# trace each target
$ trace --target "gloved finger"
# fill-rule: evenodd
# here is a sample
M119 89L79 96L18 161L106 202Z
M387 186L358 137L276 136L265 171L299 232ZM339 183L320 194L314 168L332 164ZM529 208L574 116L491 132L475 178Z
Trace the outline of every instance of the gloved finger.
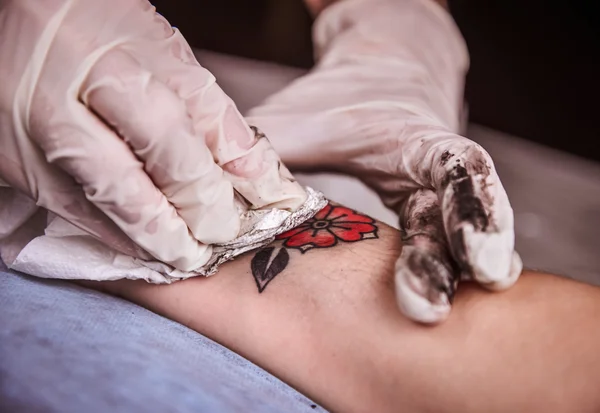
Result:
M444 224L451 252L462 272L474 280L491 288L509 287L512 273L514 246L514 225L513 212L506 193L495 170L491 157L481 146L466 138L445 131L419 126L419 132L413 136L403 149L403 162L400 167L409 175L416 185L435 189L440 200Z
M232 182L235 189L255 208L277 208L295 210L305 201L306 194L302 187L296 182L263 134L248 125L232 101L217 84L214 76L197 62L189 46L176 28L161 44L162 49L151 51L154 53L141 53L141 49L134 51L136 59L140 60L145 68L152 70L153 76L162 81L185 101L195 133L205 136L206 144L210 150L217 164L225 170L227 178Z
M214 77L200 66L191 66L170 79L171 85L178 94L186 97L186 102L197 132L203 132L207 138L206 142L217 162L226 172L235 189L255 208L275 208L295 210L306 200L306 193L289 172L265 135L255 127L249 127L231 100L214 81ZM210 75L210 81L206 84L199 85L203 78L206 79L206 72Z
M450 313L452 303L459 281L471 281L470 275L463 272L453 259L446 238L442 214L437 194L430 190L418 190L409 196L400 212L400 219L403 244L401 255L396 263L395 276L396 297L400 309L409 318L424 323L435 323L443 321ZM515 282L522 270L522 262L515 251L511 260L510 276L505 279L505 286L499 283L491 284L498 289L505 288Z
M442 176L438 188L445 228L452 254L462 272L476 281L492 289L507 288L515 282L522 268L514 268L514 223L513 212L506 193L495 170L490 156L482 147L467 139L461 138L450 142L450 147L440 153L438 166L441 171L437 175Z
M408 317L416 321L427 323L434 323L442 321L448 316L459 279L460 270L453 261L446 239L442 215L437 195L434 191L422 189L412 193L405 202L400 212L400 226L403 244L401 255L396 263L395 276L396 297L401 311Z
M71 115L68 121L57 119L48 119L49 125L44 128L46 134L43 139L34 138L46 156L49 163L57 165L71 176L81 185L87 199L104 213L130 238L138 245L154 257L182 270L192 270L204 264L211 256L211 247L199 243L190 233L185 223L177 214L174 208L156 187L143 168L143 164L133 154L127 144L82 105L74 104L69 109ZM70 215L77 215L77 211L70 209Z
M184 102L169 88L146 71L129 55L123 51L113 50L106 55L94 66L83 85L81 99L108 124L114 128L143 164L143 168L155 185L175 208L176 214L184 221L194 237L201 242L209 244L227 241L236 237L240 227L239 212L235 205L232 184L225 179L222 169L216 164L203 136L193 133L191 120Z

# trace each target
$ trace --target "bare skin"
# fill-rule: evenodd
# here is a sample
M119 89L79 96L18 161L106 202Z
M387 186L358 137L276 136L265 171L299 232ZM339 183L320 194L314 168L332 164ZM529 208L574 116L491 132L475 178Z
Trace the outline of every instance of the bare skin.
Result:
M335 245L324 247L307 246L315 238L299 239L285 238L274 243L274 249L250 253L224 266L215 277L190 279L169 285L151 285L141 281L120 281L89 285L120 296L183 324L219 342L271 372L333 411L346 412L552 412L597 412L600 408L600 397L597 388L600 378L600 331L597 326L600 309L600 289L551 275L527 272L513 289L500 293L490 293L469 284L460 285L451 316L444 324L434 327L418 325L403 317L396 306L393 288L393 265L401 249L399 232L380 223L364 224L366 226L352 228L342 223ZM267 273L268 283L261 293L259 280ZM362 227L361 239L354 239L351 231Z

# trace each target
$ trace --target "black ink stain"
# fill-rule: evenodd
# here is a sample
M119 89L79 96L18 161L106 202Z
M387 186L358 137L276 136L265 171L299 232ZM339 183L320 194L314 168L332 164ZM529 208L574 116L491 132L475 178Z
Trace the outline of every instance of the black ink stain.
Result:
M472 174L489 174L489 169L486 170L486 163L479 163L473 167L471 175L464 166L458 163L447 176L442 184L444 188L452 184L453 194L449 204L450 209L449 216L453 228L449 229L450 233L448 239L450 248L455 259L463 274L467 276L472 276L472 269L468 260L468 255L464 239L464 234L461 223L467 222L473 225L474 231L485 232L490 226L490 220L483 200L476 195ZM486 192L484 186L481 191L484 196ZM486 197L485 202L491 206L491 203Z
M423 253L414 253L410 254L407 260L407 264L412 273L421 279L427 290L426 297L431 303L438 304L437 300L439 299L438 295L440 292L446 295L452 304L455 295L457 282L456 271L454 271L447 258L430 251L430 255Z
M257 141L260 139L266 138L266 135L255 126L250 125L250 128L253 132Z
M457 264L462 271L468 276L472 276L473 271L468 262L468 258L465 244L464 239L463 229L462 228L453 232L449 236L449 242L452 252Z
M445 166L451 157L455 155L451 153L450 154L449 150L445 150L442 154L441 159L441 166Z
M456 216L458 222L471 222L476 231L486 231L489 225L489 219L481 199L476 196L472 180L467 171L462 165L456 165L450 173L447 179L447 185L453 185L454 193L451 201L452 211Z
M437 228L443 228L443 220L441 212L438 205L434 204L426 208L419 214L417 216L419 227L422 228L433 225Z
M280 248L273 260L269 263L271 257L275 250L275 247L268 247L258 251L253 258L251 262L251 270L256 282L259 292L262 293L270 282L282 271L286 268L289 262L289 255L287 249L283 248Z
M310 406L312 409L316 409L317 407L317 405L313 404Z

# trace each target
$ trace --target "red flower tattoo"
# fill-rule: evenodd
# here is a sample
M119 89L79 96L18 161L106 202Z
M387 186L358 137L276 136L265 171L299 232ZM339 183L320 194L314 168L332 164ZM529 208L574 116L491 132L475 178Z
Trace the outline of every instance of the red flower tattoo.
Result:
M303 253L313 248L328 248L336 245L339 240L346 242L356 242L364 239L377 238L377 227L374 219L356 212L347 208L329 204L312 218L295 228L277 236L276 239L281 240L285 240L283 244L284 247L299 249Z

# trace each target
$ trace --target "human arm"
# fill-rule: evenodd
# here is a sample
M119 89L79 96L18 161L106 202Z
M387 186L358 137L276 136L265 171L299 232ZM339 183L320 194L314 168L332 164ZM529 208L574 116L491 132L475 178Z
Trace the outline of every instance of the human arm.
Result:
M252 263L261 252L253 252L224 265L216 276L208 278L195 278L169 285L158 285L129 281L93 283L94 287L116 294L181 323L217 341L263 367L333 411L348 412L394 412L398 411L473 412L539 411L550 412L596 412L600 406L597 385L600 379L599 330L595 328L600 310L600 292L597 288L545 274L526 273L513 289L499 294L491 294L470 284L462 284L455 299L453 312L446 323L435 328L415 324L401 315L395 305L393 268L401 247L399 232L365 217L348 219L337 227L351 231L335 231L339 236L334 246L307 249L303 254L298 248L315 242L314 237L285 237L271 246L287 250L289 260L260 293L252 273ZM319 241L324 246L330 243L326 238ZM352 226L349 221L368 225Z

